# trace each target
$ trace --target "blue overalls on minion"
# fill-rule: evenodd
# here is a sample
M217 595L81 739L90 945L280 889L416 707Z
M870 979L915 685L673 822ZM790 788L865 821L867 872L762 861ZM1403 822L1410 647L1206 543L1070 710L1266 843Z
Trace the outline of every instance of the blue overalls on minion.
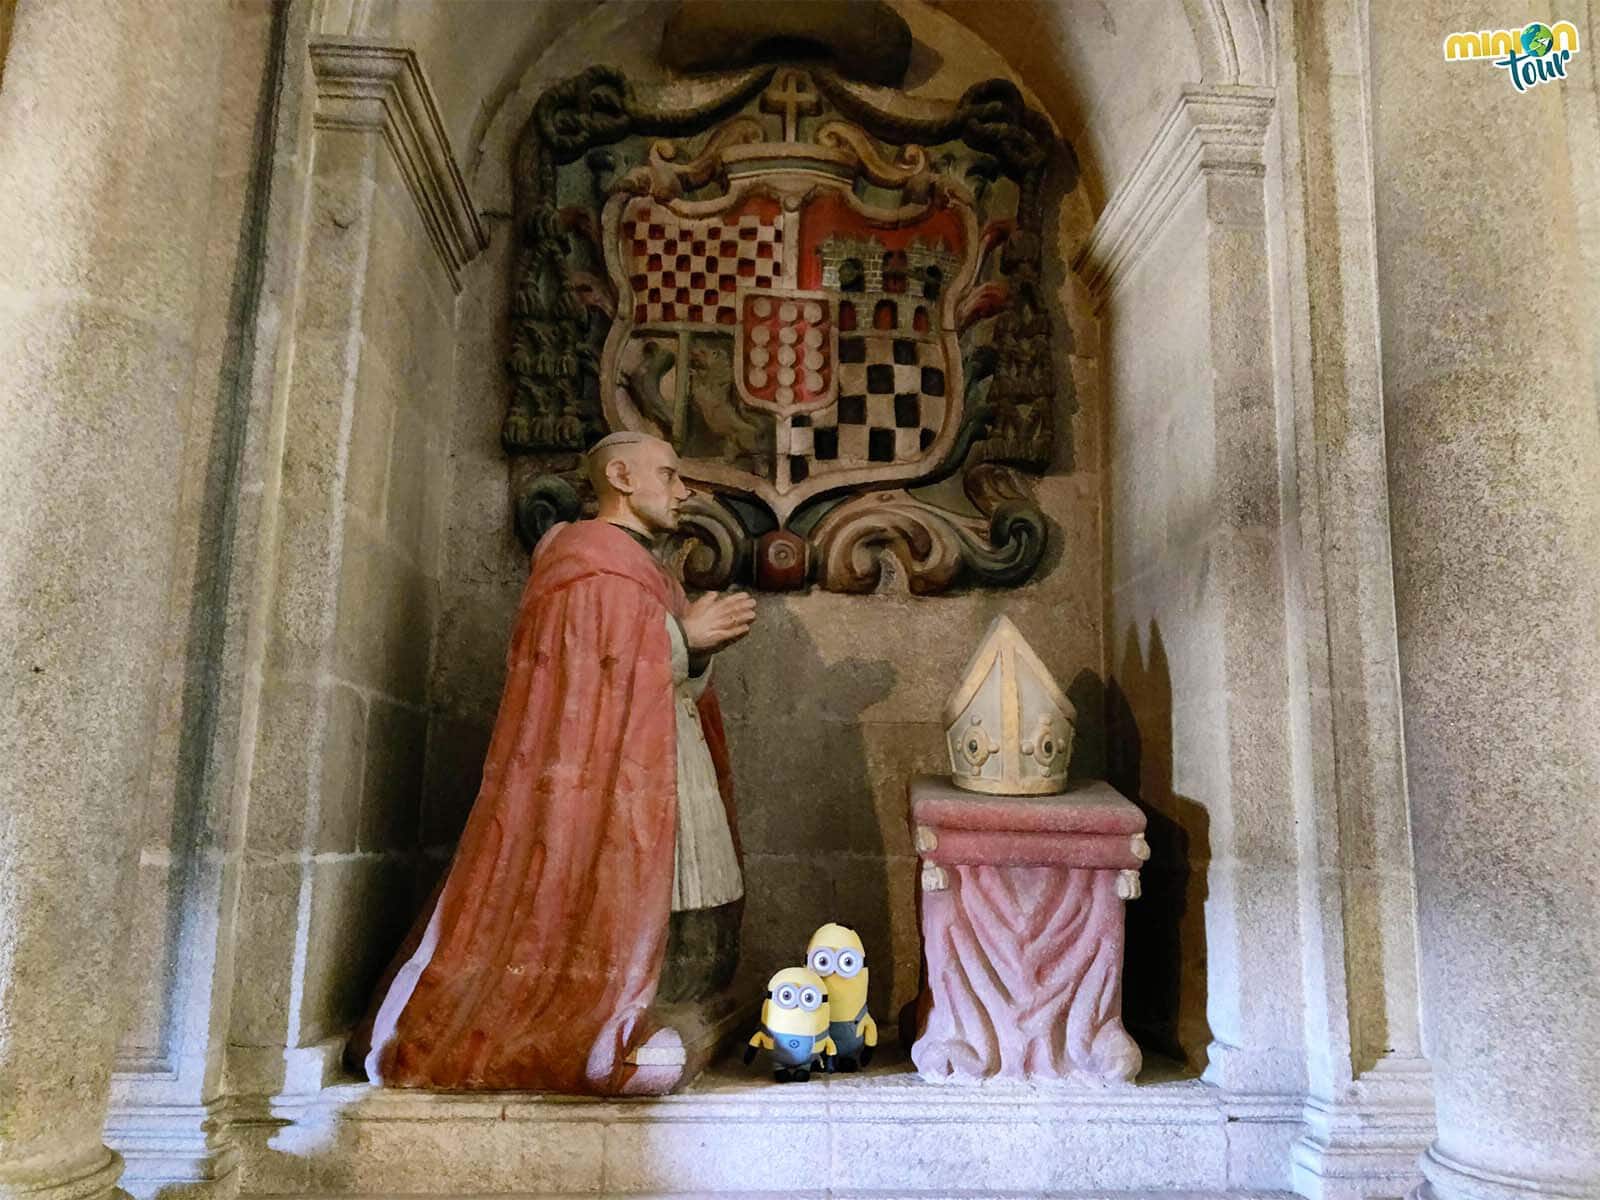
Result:
M769 1028L767 1032L773 1043L771 1054L774 1065L790 1068L808 1068L821 1054L819 1046L825 1035L813 1035L773 1032Z
M861 1031L862 1021L868 1010L868 1005L864 1002L861 1009L852 1020L830 1022L828 1033L835 1045L836 1055L841 1058L850 1058L859 1060L865 1044L865 1037Z

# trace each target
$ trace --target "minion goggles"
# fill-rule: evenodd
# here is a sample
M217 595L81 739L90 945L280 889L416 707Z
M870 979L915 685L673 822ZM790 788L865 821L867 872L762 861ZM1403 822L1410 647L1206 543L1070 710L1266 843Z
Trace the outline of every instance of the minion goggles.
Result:
M812 987L786 983L768 993L769 998L781 1008L790 1009L799 1008L807 1012L817 1011L827 1000L827 993Z

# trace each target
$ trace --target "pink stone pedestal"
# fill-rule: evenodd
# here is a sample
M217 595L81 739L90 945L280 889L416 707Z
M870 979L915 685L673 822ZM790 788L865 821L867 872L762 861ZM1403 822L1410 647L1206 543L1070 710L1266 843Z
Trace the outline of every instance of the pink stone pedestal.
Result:
M926 982L918 1001L912 1059L919 1072L928 1079L974 1081L993 1077L1110 1082L1131 1080L1141 1064L1140 1051L1121 1023L1125 900L1138 897L1138 869L1148 856L1143 812L1104 782L1082 782L1054 796L1003 797L964 792L942 777L913 778L908 791L914 839L922 864L918 907Z

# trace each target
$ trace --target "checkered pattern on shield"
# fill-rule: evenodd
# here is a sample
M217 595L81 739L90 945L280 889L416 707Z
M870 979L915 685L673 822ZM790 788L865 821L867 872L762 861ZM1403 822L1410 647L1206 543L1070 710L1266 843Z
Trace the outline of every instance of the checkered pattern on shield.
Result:
M660 205L642 201L632 208L624 226L628 276L635 299L633 317L636 324L672 323L732 326L739 322L735 291L745 287L771 288L782 273L783 233L781 218L749 213L723 219L695 220L683 217Z
M872 464L912 462L923 457L936 440L946 418L947 380L941 343L895 333L862 332L839 337L838 398L835 404L808 416L795 416L780 433L780 452L789 454L791 473L800 477Z

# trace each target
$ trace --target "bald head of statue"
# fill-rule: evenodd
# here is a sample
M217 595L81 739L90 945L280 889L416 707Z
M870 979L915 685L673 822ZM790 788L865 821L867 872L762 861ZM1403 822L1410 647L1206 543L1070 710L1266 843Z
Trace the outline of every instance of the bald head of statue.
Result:
M599 502L598 517L655 538L678 528L680 505L692 495L679 474L679 458L670 443L654 436L630 431L611 434L597 442L587 453L588 474Z

